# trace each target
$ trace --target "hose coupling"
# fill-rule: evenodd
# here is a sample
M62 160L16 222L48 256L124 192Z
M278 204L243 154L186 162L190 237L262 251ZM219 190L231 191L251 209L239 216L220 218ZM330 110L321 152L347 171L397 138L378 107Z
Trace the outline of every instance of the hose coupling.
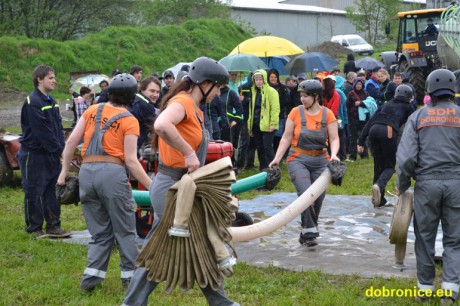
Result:
M173 226L168 230L168 234L171 236L183 237L185 238L190 236L190 232L188 228L177 226Z

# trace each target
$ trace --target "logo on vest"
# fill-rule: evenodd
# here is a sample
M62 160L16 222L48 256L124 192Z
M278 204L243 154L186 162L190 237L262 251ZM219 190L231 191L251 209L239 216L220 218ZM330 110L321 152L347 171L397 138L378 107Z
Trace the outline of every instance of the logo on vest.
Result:
M429 108L423 117L420 118L419 123L418 129L430 126L443 126L456 127L460 127L460 119L457 115L455 109L451 108Z

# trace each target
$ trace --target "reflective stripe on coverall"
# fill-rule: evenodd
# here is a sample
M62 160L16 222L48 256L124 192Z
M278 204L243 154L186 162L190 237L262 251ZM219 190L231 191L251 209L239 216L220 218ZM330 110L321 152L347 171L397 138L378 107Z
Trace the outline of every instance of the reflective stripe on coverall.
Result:
M138 254L135 220L135 209L136 205L132 197L132 192L128 180L126 168L122 165L106 162L97 162L95 163L84 163L80 170L79 176L80 196L86 223L93 240L88 246L88 261L81 284L81 288L90 288L102 281L105 277L114 243L116 239L120 254L121 279L128 279L132 277L135 267L135 260ZM95 128L86 152L84 156L99 155L107 155L102 146L102 139L105 133L112 123L123 117L132 116L129 112L121 113L113 117L100 129L101 115L105 103L101 103L98 108L95 120Z

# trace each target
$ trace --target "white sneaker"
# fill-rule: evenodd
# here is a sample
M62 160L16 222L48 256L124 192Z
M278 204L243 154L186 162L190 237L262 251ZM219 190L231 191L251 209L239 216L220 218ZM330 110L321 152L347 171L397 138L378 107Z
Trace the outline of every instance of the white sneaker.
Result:
M379 186L376 184L375 183L372 187L372 203L375 208L379 207L380 205L381 195Z

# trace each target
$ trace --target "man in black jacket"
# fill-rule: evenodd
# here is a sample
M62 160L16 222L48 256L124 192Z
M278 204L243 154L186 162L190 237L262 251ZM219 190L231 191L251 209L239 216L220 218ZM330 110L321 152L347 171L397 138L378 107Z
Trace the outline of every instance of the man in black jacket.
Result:
M18 155L22 177L22 183L25 196L24 203L26 231L33 234L34 238L38 239L46 237L64 238L70 236L69 232L64 231L61 227L60 214L60 204L57 200L55 190L58 176L61 170L61 164L60 157L64 147L64 136L61 116L59 110L59 104L48 94L55 89L56 83L54 70L51 66L41 65L34 70L33 76L34 90L26 99L21 110L21 121L22 135L20 139L21 145ZM46 235L43 231L43 224L46 219Z

